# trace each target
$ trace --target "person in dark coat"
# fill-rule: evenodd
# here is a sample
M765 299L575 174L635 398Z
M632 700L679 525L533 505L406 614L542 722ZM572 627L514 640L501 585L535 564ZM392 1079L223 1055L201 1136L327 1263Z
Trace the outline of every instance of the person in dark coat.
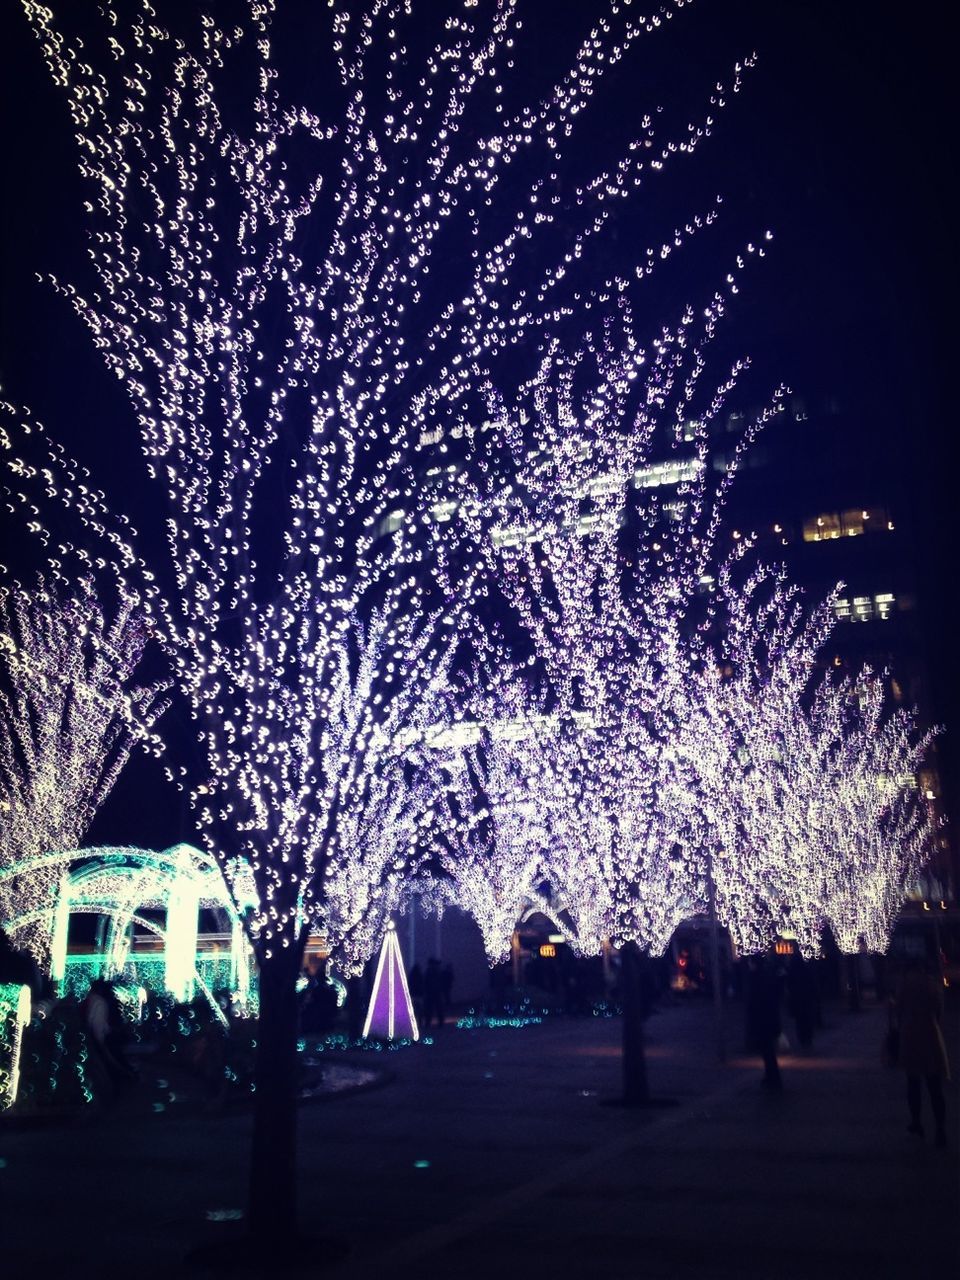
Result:
M781 1013L782 992L780 975L769 957L750 957L747 962L746 1005L747 1048L762 1057L764 1067L763 1086L778 1092L783 1087L777 1056L778 1040L782 1030Z
M935 1141L938 1146L946 1146L945 1105L943 1081L949 1078L949 1064L941 1027L943 1007L942 986L917 960L908 965L899 985L894 1004L895 1023L899 1032L898 1063L907 1076L907 1096L910 1119L908 1132L923 1137L921 1115L923 1082L926 1081L935 1127Z

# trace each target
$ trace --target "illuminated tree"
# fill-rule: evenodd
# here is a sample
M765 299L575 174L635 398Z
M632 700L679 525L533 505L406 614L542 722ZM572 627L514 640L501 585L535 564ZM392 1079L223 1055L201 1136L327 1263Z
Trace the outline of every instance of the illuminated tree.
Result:
M897 912L930 853L935 827L916 778L935 733L919 733L913 712L890 708L885 681L867 669L841 680L823 672L823 650L836 624L833 597L809 612L782 574L754 570L743 587L734 587L729 571L722 574L718 586L721 635L716 661L704 664L700 701L680 747L696 769L707 838L711 843L718 912L742 951L760 952L780 933L794 934L804 955L818 954L824 927L829 924L842 951L886 950Z
M782 387L742 431L722 479L713 481L711 426L725 410L749 362L736 361L712 392L702 392L708 349L728 308L725 294L715 294L705 308L685 307L676 326L662 328L647 349L640 344L626 287L602 325L571 353L558 340L548 343L537 373L509 403L492 385L487 388L489 412L509 463L503 465L494 449L478 461L474 490L464 505L465 519L528 640L531 657L513 664L518 685L537 692L531 703L555 722L542 744L553 765L539 772L544 808L555 826L553 875L570 916L582 915L582 946L596 951L604 937L661 952L681 915L702 899L703 879L696 866L694 777L674 747L696 701L700 629L710 623L709 594L725 497L751 441L785 405ZM742 259L725 286L735 293ZM509 666L510 654L500 654L497 666Z
M916 882L933 849L937 825L919 784L919 773L937 731L920 732L913 710L900 708L890 713L887 680L866 673L821 696L832 704L840 703L843 730L833 738L826 762L832 786L828 816L832 827L824 833L823 842L833 854L825 904L825 919L843 952L886 952L905 894Z
M543 866L585 952L597 951L606 937L618 944L628 969L640 952L660 953L681 920L706 907L715 888L718 911L743 949L756 951L789 926L810 953L829 914L839 919L858 902L857 927L865 937L885 934L930 834L911 777L926 745L901 713L884 733L878 703L858 721L849 689L826 682L814 690L813 672L834 620L832 599L807 617L783 577L760 568L742 587L732 585L735 562L718 544L724 500L746 447L783 404L782 388L742 435L722 481L712 481L710 426L747 365L741 362L706 400L698 386L725 302L719 295L702 313L688 307L676 329L664 329L646 353L634 337L632 312L624 291L603 330L569 355L558 341L548 345L539 372L510 403L488 387L490 415L509 460L509 472L493 449L477 462L481 477L464 507L465 518L529 641L530 657L512 662L513 678L527 693L532 718L547 716L553 728L537 738L544 759L527 777L539 823L546 827ZM647 1097L638 1019L625 1020L625 1094L632 1101ZM861 859L864 890L879 908L873 929L866 924L870 908L856 892ZM856 811L856 835L844 836ZM505 649L498 667L512 665Z
M136 597L121 590L115 613L103 610L91 578L81 578L71 585L56 573L37 577L32 589L15 582L0 593L0 923L20 922L13 935L43 963L47 962L57 885L66 865L49 859L21 875L16 868L38 856L77 848L136 744L159 755L162 745L152 726L168 705L165 683L139 686L132 681L150 634Z
M615 2L581 43L563 77L531 106L507 107L502 92L521 22L512 0L436 19L405 2L331 9L331 94L339 98L330 118L281 100L269 41L273 4L252 0L235 25L184 9L184 31L160 21L148 1L106 16L107 26L89 43L61 27L46 6L23 0L53 79L66 95L89 188L93 290L54 282L77 312L134 405L149 475L167 502L167 566L148 555L146 594L165 637L179 684L193 711L206 760L202 778L179 778L194 799L204 839L229 870L240 857L252 866L261 906L251 923L260 970L261 1011L250 1227L264 1241L291 1234L294 1223L295 974L312 921L371 940L360 919L376 876L351 876L349 839L363 838L382 769L397 773L397 739L412 749L473 593L470 571L456 581L441 529L422 510L410 460L418 444L470 429L472 396L504 353L529 344L604 291L577 278L584 246L602 232L618 202L677 151L690 153L708 132L722 89L677 141L659 138L647 117L621 162L570 188L561 219L560 195L569 137L603 77L635 41L683 7L682 0L646 18ZM375 848L381 870L411 847L410 821L394 813L395 849Z
M387 621L380 612L369 629L358 629L365 642L356 675L345 669L342 680L331 685L332 699L321 756L328 776L340 775L333 819L333 832L326 845L326 879L323 896L312 917L333 947L333 963L347 976L358 976L368 958L379 950L390 915L402 908L409 885L415 882L433 841L432 828L437 800L437 781L426 743L442 711L455 645L448 642L441 656L425 648L430 619L423 623L409 617L394 620L392 649L402 681L392 693L389 678L378 684L378 650Z
M443 777L442 800L438 824L444 836L439 853L439 867L449 883L449 899L473 917L479 928L490 965L508 958L513 936L524 909L539 898L539 889L546 876L549 835L541 811L542 792L537 780L545 758L541 744L524 723L505 719L502 704L496 708L502 714L481 717L493 723L476 733L476 740L459 749L445 748L437 764Z

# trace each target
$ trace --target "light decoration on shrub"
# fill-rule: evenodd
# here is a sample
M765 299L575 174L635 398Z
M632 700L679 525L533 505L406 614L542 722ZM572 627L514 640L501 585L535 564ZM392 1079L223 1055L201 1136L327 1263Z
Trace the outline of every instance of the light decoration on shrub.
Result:
M20 1062L23 1032L31 1018L31 995L29 986L15 983L11 984L0 984L0 1110L10 1107L17 1101L20 1076Z
M32 950L41 963L48 963L57 883L68 865L62 857L41 856L77 846L137 744L159 757L163 746L153 726L168 704L165 683L137 686L133 679L150 633L136 595L120 588L115 612L107 611L98 598L92 575L68 582L60 570L37 578L32 587L15 582L0 591L0 917L19 944Z
M402 1039L419 1040L419 1030L407 983L402 957L393 922L388 921L379 957L368 1009L362 1033L364 1039L372 1037L387 1040Z

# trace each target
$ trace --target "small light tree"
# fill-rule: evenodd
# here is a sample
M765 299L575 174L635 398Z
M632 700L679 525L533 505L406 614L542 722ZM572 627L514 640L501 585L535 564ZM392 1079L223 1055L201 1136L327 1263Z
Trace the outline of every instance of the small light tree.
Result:
M906 893L917 881L934 848L937 824L919 783L920 771L937 731L920 732L914 711L905 708L889 709L889 681L865 671L860 677L822 690L819 698L834 707L839 703L842 729L832 740L824 765L830 780L829 826L821 838L831 854L824 915L842 952L852 954L860 950L886 953Z
M150 634L137 598L120 589L115 613L104 610L90 576L68 583L60 572L37 577L31 587L16 582L0 590L0 923L44 965L48 960L57 885L67 865L46 859L28 874L18 874L17 867L39 856L77 848L136 745L159 755L162 745L152 726L167 707L166 684L135 685L134 676Z

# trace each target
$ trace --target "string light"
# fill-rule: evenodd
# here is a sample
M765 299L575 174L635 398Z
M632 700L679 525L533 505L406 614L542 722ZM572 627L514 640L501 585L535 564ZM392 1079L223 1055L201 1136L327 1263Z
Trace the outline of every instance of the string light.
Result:
M724 303L708 308L699 340L682 325L654 345L653 368L633 339L630 306L571 356L555 343L513 404L488 387L490 415L509 463L481 465L461 510L527 637L528 659L493 636L482 677L492 726L526 718L526 740L512 746L514 772L477 748L464 749L459 791L482 778L491 811L476 847L449 874L480 883L465 888L485 937L492 931L502 953L517 906L541 879L549 886L550 915L571 921L575 947L596 954L607 939L661 953L681 920L706 910L712 878L721 918L743 951L761 950L784 928L796 934L804 954L814 953L828 924L843 949L885 945L905 890L930 851L933 826L914 779L929 742L906 711L885 715L882 681L865 669L854 681L814 683L814 672L835 621L836 593L808 615L782 572L759 567L737 586L753 542L743 537L727 560L716 550L724 499L748 445L784 405L784 387L743 431L724 477L714 488L708 463L710 424L745 366L736 367L698 415L691 404ZM658 452L694 440L695 454L669 499L645 481L656 469ZM520 833L509 827L519 813L528 817Z
M833 596L808 614L801 608L798 592L779 574L756 570L741 590L724 574L720 582L725 636L720 663L704 671L703 695L682 749L697 762L707 839L713 842L718 911L743 951L761 950L777 935L789 930L805 955L817 954L826 925L843 951L885 951L905 893L918 876L933 847L937 823L918 786L919 769L937 731L919 732L914 711L889 707L888 676L866 669L838 680L823 653L835 624Z
M56 888L67 867L69 855L58 851L76 849L136 745L158 756L163 746L152 726L169 704L166 682L137 686L132 681L150 634L137 596L120 588L116 612L106 613L98 599L92 577L68 583L62 566L28 587L16 582L0 590L0 804L3 820L0 844L0 918L19 944L30 949L41 963L48 963Z
M13 506L25 506L28 479L108 541L142 594L194 719L206 763L202 777L169 769L193 805L204 842L231 875L241 861L252 869L260 907L248 920L261 965L284 953L299 955L308 928L322 927L344 972L355 971L394 903L406 861L417 857L423 826L417 778L421 736L439 717L439 699L478 584L469 567L457 582L442 519L421 510L411 460L421 437L471 429L473 397L500 358L607 295L582 276L582 250L602 233L619 201L678 155L697 149L751 61L739 63L677 140L661 135L647 116L620 161L574 188L557 248L558 204L569 142L603 78L633 46L686 6L679 0L648 17L615 2L582 40L564 74L532 105L507 110L501 86L512 70L521 20L513 3L451 13L421 54L424 15L399 2L329 13L342 108L332 121L282 99L270 46L274 4L255 0L235 26L191 13L185 35L160 21L149 0L106 13L90 38L78 36L45 5L24 0L24 9L74 123L87 198L94 290L53 279L131 399L149 477L167 502L167 567L146 561L132 526L118 519L78 466L20 414L17 427L48 449L54 465L30 465L6 437ZM713 220L715 211L680 231L660 257ZM250 89L243 126L233 124L245 75ZM405 513L386 538L379 534L385 514Z
M27 985L0 983L0 1110L12 1106L17 1100L20 1081L20 1066L23 1032L31 1017L31 990Z

